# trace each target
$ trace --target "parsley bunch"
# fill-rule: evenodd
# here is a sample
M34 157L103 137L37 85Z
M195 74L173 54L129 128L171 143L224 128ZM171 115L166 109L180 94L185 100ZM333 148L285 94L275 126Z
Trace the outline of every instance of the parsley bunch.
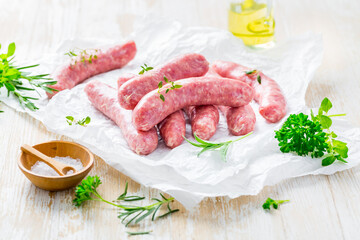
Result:
M38 109L32 101L33 100L39 100L36 98L24 95L24 91L36 91L36 88L40 88L44 90L49 93L51 93L58 90L49 87L49 85L53 85L56 84L56 81L51 81L52 79L48 77L50 74L31 75L31 73L22 71L25 69L33 68L38 66L40 64L21 67L14 66L14 55L16 47L14 43L10 43L6 54L0 54L0 88L5 87L8 92L8 97L11 92L13 96L17 98L22 107L26 107L31 110L34 111ZM31 87L23 87L23 80L27 80ZM1 44L0 47L1 50Z
M164 205L167 205L167 212L157 217L160 218L167 216L175 212L179 211L179 209L171 209L170 204L174 199L173 197L167 198L162 194L160 193L162 199L154 198L151 199L157 202L147 206L126 205L116 203L122 201L136 201L143 200L145 197L135 196L127 196L128 183L126 183L125 189L123 193L119 196L115 202L111 202L104 199L97 191L97 189L101 183L100 177L96 176L88 176L86 179L82 180L82 183L76 187L75 194L75 199L73 199L73 203L77 206L81 206L85 202L91 200L104 202L114 206L120 209L119 215L118 216L126 226L132 223L138 223L147 217L151 215L151 219L155 220L157 211Z
M322 166L329 166L337 160L346 163L346 161L348 150L347 143L334 139L338 136L334 132L330 130L332 123L331 117L341 116L345 116L345 114L328 115L329 110L332 108L332 104L328 98L324 98L318 111L318 115L316 117L311 109L311 120L309 116L302 113L298 114L291 114L282 126L282 128L275 132L275 138L277 138L279 142L280 150L285 153L291 152L295 152L300 156L307 156L309 153L312 158L325 157L322 161Z

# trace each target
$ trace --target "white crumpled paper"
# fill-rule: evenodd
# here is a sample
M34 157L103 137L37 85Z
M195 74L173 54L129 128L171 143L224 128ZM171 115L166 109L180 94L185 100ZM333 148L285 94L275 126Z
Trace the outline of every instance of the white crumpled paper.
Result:
M348 143L349 149L348 164L336 163L327 167L321 167L321 160L281 153L274 137L274 130L279 128L285 119L276 124L268 124L258 113L258 107L256 103L251 104L258 116L254 134L233 144L229 150L227 162L222 162L218 152L206 152L198 159L196 155L199 150L186 142L173 150L167 149L161 139L156 151L147 156L138 156L130 150L122 136L120 129L110 120L94 108L88 100L83 90L85 84L81 84L72 89L60 92L49 102L45 95L37 104L41 109L36 112L25 111L45 124L48 130L60 134L65 135L86 146L112 166L145 186L156 188L172 195L187 208L193 207L205 197L226 196L233 198L243 195L253 195L259 193L264 186L271 185L288 178L311 174L329 174L353 167L360 162L360 129L350 127L349 123L334 118L333 130L339 133L339 139ZM138 26L130 38L135 40L139 52L131 63L122 69L92 77L89 81L96 79L116 87L116 79L125 72L139 73L141 64L146 63L152 67L185 53L196 52L202 54L211 62L215 60L224 60L233 61L256 69L260 69L279 83L288 102L288 114L307 110L305 104L305 94L308 84L322 60L322 44L321 35L307 34L287 41L269 50L260 52L252 51L245 47L242 42L227 31L211 28L197 27L185 28L177 22L152 21ZM65 41L55 53L49 54L40 60L41 67L38 72L54 72L56 68L69 60L63 54L74 47L89 48L120 43L109 40L78 40ZM238 138L228 134L225 118L221 117L218 129L211 141L221 141ZM68 114L78 119L91 116L91 123L86 127L68 125L65 119ZM5 98L3 91L0 100L19 111L23 111L14 98ZM188 124L186 137L192 139L191 130Z

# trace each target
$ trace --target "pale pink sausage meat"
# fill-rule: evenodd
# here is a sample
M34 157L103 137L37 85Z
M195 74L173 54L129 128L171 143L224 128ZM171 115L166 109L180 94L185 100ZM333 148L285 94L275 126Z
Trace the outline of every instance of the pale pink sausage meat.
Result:
M136 51L136 46L134 42L130 40L130 42L110 48L105 52L96 53L97 58L92 58L92 62L90 63L87 61L82 62L81 60L75 63L70 65L70 64L63 68L56 74L54 78L57 82L55 85L49 86L60 91L67 89L70 89L89 78L95 75L100 74L105 72L123 67L125 65L135 57ZM53 94L47 94L50 98L58 92L54 92Z
M228 128L230 133L236 136L244 135L254 130L256 121L256 116L251 106L249 104L244 106L239 107L219 106L218 107L225 117L226 117L227 121ZM211 67L206 75L207 76L221 76Z
M166 117L163 121L158 124L158 128L161 136L164 141L165 145L169 147L170 148L174 148L178 146L182 143L184 139L183 136L185 136L186 127L186 123L183 112L180 110L174 113L173 113ZM129 73L125 74L118 78L118 88L120 88L122 84L123 84L137 75Z
M255 99L259 104L259 111L262 116L268 121L273 123L277 122L283 118L286 114L286 101L284 96L282 93L280 88L276 82L272 79L260 72L258 73L261 78L261 84L258 83L257 78L257 74L253 74L249 75L244 72L249 71L253 69L251 69L235 63L222 61L217 61L211 66L217 73L223 77L231 78L239 80L249 84L254 87L255 91Z
M174 148L178 146L183 142L186 130L186 124L183 111L181 110L180 110L173 113L168 116L158 124L159 131L161 136L164 141L165 145L169 147L170 148Z
M244 135L254 130L256 121L256 117L254 112L251 106L248 103L248 105L237 107L218 106L220 110L226 118L227 120L228 130L229 128L230 133L236 136Z
M242 82L230 79L215 77L200 77L196 78L190 78L176 81L176 84L183 86L177 89L171 90L166 94L166 89L170 88L171 84L166 84L159 92L165 96L165 101L162 101L159 96L158 90L154 90L144 96L133 111L133 124L137 129L145 131L150 129L165 118L168 115L185 107L195 105L225 105L235 107L246 105L254 98L254 91L249 85Z
M119 102L121 106L127 109L134 109L137 104L141 99L145 95L149 92L158 88L159 81L164 81L164 76L171 81L192 77L199 77L204 75L208 70L209 64L203 56L199 54L191 53L193 54L187 54L176 58L169 62L142 75L132 79L121 86L118 91Z
M116 89L113 88L106 84L102 83L98 81L91 81L86 85L84 90L86 93L91 103L100 111L105 115L115 122L120 128L122 132L124 137L128 144L131 150L138 154L142 155L146 155L152 152L156 149L158 142L158 138L157 133L155 128L149 128L149 131L138 131L133 125L131 119L132 111L121 108L118 102Z
M191 124L192 132L201 139L206 140L208 140L215 134L219 120L219 113L216 107L212 105L205 105L201 106L193 106L185 107L184 110L185 112L189 117Z

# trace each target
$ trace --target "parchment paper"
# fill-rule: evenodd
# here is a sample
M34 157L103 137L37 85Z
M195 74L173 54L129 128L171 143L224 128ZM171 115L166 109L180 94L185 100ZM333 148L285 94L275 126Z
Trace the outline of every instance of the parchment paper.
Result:
M158 149L148 156L138 156L130 150L122 136L120 129L91 105L83 91L84 83L72 89L60 92L49 102L41 90L42 98L36 103L40 110L33 112L21 108L15 99L4 97L5 91L1 91L0 100L19 111L25 111L43 123L49 131L65 135L86 146L112 166L145 186L157 188L172 195L187 208L192 208L205 197L226 196L233 198L243 195L258 194L265 185L273 185L284 179L311 174L329 174L353 167L360 162L360 129L351 127L345 120L334 119L333 130L339 133L339 139L348 142L349 152L348 164L336 163L327 167L321 167L321 160L281 153L274 137L274 130L279 129L284 120L276 124L268 124L258 113L258 106L255 102L252 105L257 115L257 121L254 134L233 144L228 152L227 162L222 162L218 152L206 152L198 159L196 155L199 150L185 142L180 146L172 150L168 149L160 139ZM136 57L131 63L122 69L92 77L88 81L96 79L115 86L117 78L125 72L139 73L142 63L155 66L182 54L193 52L201 53L211 62L217 60L228 60L261 70L279 83L288 103L288 113L308 112L305 103L305 94L307 87L322 59L322 37L312 33L306 34L279 44L274 48L264 51L253 51L245 47L242 42L227 31L212 28L196 27L186 28L177 22L166 22L158 20L152 20L138 25L129 39L135 40L138 50ZM54 73L58 68L70 61L64 53L75 47L86 48L104 47L123 42L126 40L99 40L73 39L62 43L55 52L49 53L39 60L41 66L37 71ZM218 129L211 141L221 141L238 138L228 134L225 118L221 116ZM91 123L86 127L68 125L65 119L69 114L79 119L87 116L91 116ZM192 139L190 127L188 123L186 137Z

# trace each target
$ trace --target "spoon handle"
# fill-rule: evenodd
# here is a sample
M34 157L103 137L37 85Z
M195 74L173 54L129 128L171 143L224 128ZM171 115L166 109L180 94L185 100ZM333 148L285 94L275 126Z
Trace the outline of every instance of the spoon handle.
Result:
M49 166L55 170L60 176L64 176L64 169L68 170L72 170L75 172L76 170L71 166L63 164L49 157L32 147L26 144L25 144L21 146L21 150L26 153L36 157L40 160L44 162Z

